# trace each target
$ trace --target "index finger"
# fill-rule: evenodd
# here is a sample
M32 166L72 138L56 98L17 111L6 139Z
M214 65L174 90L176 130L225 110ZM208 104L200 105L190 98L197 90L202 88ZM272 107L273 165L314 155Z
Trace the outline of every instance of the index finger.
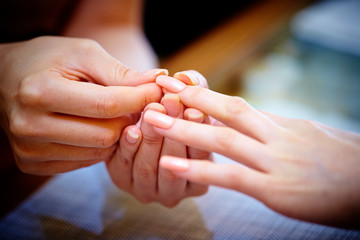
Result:
M88 82L74 81L58 76L54 73L48 74L33 76L25 80L21 87L19 96L21 101L25 104L44 109L48 111L86 117L101 118L113 118L123 115L142 111L147 104L151 102L159 101L161 97L161 89L154 83L143 84L136 87L124 86L104 86Z
M156 82L156 83L172 92L176 92L180 97L182 102L185 106L195 108L213 117L219 121L241 132L246 135L256 139L262 142L265 142L273 137L278 126L265 115L255 109L251 106L243 99L239 97L228 96L223 94L212 91L208 89L195 86L187 86L182 82L167 76L158 76Z
M264 171L268 170L267 163L266 150L265 146L257 141L238 132L231 128L207 125L174 118L164 114L149 110L144 115L144 120L153 125L156 131L163 136L192 147L211 152L216 152L235 160L255 169L260 169Z

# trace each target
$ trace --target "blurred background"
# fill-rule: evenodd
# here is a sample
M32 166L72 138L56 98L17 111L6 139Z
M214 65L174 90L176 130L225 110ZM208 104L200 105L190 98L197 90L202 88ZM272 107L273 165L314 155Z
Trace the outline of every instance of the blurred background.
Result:
M243 97L258 109L296 118L314 119L335 127L360 132L360 5L360 0L292 1L271 0L267 1L224 1L213 3L206 1L182 1L178 4L167 1L150 1L146 4L145 25L146 34L160 58L161 66L169 69L171 74L181 70L190 69L198 70L207 78L212 89L224 93Z
M224 0L220 1L192 0L173 1L163 0L146 0L144 7L143 25L146 34L159 59L159 67L168 68L171 75L178 71L192 69L199 71L207 78L211 89L230 95L242 96L256 108L294 118L313 119L338 128L360 132L360 0L327 0L323 1L307 0ZM65 0L50 1L46 0L27 1L19 0L3 0L0 4L0 43L19 41L42 35L62 35L68 21L75 12L77 5L85 2L96 3L97 0L85 0L81 1ZM0 170L0 190L7 193L0 207L0 218L49 178L24 174L16 168L10 146L5 133L0 131L1 161L8 164ZM119 3L120 0L101 1L102 5L106 2ZM91 13L85 20L96 21ZM115 16L122 15L115 10ZM116 41L116 46L122 46ZM129 3L137 1L123 1Z

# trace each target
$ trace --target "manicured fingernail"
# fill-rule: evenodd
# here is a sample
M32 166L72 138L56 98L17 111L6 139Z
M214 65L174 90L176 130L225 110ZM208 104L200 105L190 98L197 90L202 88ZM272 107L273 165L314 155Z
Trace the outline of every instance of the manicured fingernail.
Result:
M204 114L202 113L189 113L188 116L188 120L195 122L202 123L204 120Z
M186 86L186 84L174 78L168 76L164 76L162 75L157 77L156 82L157 84L171 92L175 92L176 93L182 91Z
M167 93L161 100L161 104L165 107L167 115L171 116L172 117L178 117L183 114L183 109L179 95L172 93Z
M174 74L174 78L181 80L183 82L188 85L193 85L195 86L199 84L198 80L197 79L192 73L188 72L178 72Z
M139 132L140 130L137 128L135 127L129 130L128 131L126 135L126 140L129 142L127 143L133 144L137 143L139 140L140 135Z
M168 73L168 70L166 69L150 69L152 70L148 70L142 73L143 76L153 76L166 75L167 77Z
M174 157L165 156L161 158L160 163L161 167L162 167L169 170L180 172L184 172L188 171L190 167L190 163L188 160Z
M166 115L155 111L149 110L145 112L144 117L143 117L145 121L157 127L161 128L166 129L170 128L173 124L175 119Z

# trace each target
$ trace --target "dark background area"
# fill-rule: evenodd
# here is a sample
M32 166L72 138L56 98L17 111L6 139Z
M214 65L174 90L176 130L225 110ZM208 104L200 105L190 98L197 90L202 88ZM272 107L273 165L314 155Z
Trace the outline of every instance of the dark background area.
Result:
M145 32L156 52L161 57L166 57L195 39L199 37L211 29L225 21L240 11L246 10L249 6L254 4L259 1L241 0L243 1L235 0L210 1L198 0L184 0L180 1L158 0L147 0L145 6L144 22Z

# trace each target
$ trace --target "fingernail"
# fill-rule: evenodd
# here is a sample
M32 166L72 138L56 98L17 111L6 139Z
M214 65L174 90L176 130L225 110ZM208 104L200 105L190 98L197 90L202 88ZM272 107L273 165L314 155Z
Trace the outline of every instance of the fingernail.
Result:
M174 74L174 78L181 80L183 82L188 85L193 85L195 86L199 84L198 80L197 79L194 75L189 72L183 73L185 72L178 72Z
M127 139L128 143L133 144L137 143L139 139L140 135L138 131L140 130L137 128L133 128L129 130L128 131L126 135L126 141Z
M142 73L143 76L153 76L166 75L167 77L168 73L168 70L166 69L150 69L152 70L148 70Z
M187 86L184 83L174 78L167 76L158 76L156 79L156 83L162 87L166 89L171 92L176 92L176 93L181 91Z
M188 160L179 158L171 157L167 156L163 156L160 161L161 168L162 167L166 169L179 172L183 172L188 171L190 167L190 163Z
M204 114L202 113L189 113L188 116L188 120L195 122L202 123L204 119Z
M177 118L178 117L182 114L184 110L183 109L180 98L178 94L171 93L167 93L161 100L161 104L165 107L167 115L173 117Z
M164 105L165 102L171 99L173 99L176 103L180 103L181 101L179 95L172 93L166 93L161 100L160 103Z
M149 123L157 127L161 128L166 129L170 128L173 124L174 123L174 119L173 118L161 113L155 111L149 110L145 112L144 116L144 120Z

